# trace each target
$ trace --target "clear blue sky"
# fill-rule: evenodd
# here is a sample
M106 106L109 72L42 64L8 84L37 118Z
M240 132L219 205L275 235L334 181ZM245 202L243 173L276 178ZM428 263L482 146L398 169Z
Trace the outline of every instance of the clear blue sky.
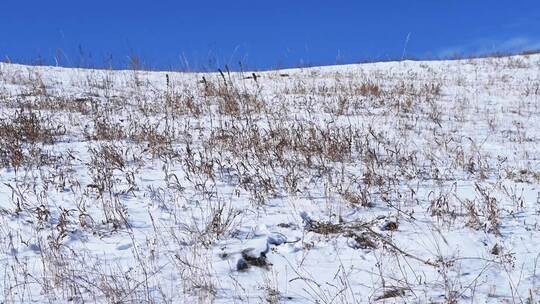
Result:
M47 64L59 64L65 66L105 66L111 61L116 68L128 66L128 55L137 55L146 68L167 69L171 68L214 69L228 64L232 68L237 68L240 61L248 68L259 69L305 65L316 65L402 58L407 37L409 37L404 56L418 58L438 58L455 55L477 55L490 52L520 52L524 49L540 49L540 0L501 1L404 0L384 1L281 1L234 0L226 1L192 1L48 0L3 0L0 4L0 58L23 63L32 63L38 59Z

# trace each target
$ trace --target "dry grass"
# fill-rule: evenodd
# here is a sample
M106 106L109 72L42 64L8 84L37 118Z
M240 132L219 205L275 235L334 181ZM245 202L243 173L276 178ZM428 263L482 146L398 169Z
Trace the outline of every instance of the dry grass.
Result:
M473 302L492 287L481 279L488 269L498 274L512 292L500 297L511 302L532 301L538 297L531 266L515 277L527 254L513 252L510 234L536 229L538 202L531 202L530 188L540 181L537 158L539 134L535 122L540 114L538 80L511 76L537 68L534 57L494 58L447 63L396 64L395 71L376 65L339 70L309 69L290 72L193 74L97 71L85 71L68 79L57 72L34 68L0 68L0 181L5 185L0 208L0 254L3 273L2 296L6 303L37 301L135 303L210 302L214 300L335 303L374 302ZM261 222L289 237L260 257L247 256L243 243L261 237L255 230ZM484 238L486 257L468 257L451 250L461 236L470 234ZM312 273L317 262L328 268L326 256L335 256L333 271L320 270L321 276ZM277 276L255 284L246 277L256 271ZM239 273L234 269L239 255L256 267ZM113 259L99 254L101 247L126 259ZM349 264L342 257L362 257ZM463 261L470 258L474 263L469 270ZM512 154L499 150L512 146ZM502 97L517 101L506 104Z

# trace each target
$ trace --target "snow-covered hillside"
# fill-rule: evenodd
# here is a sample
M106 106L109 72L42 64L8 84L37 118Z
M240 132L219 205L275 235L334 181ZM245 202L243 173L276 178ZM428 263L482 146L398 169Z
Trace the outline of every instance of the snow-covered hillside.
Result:
M258 73L188 73L70 69L0 64L0 303L397 303L536 303L540 298L540 259L540 55L453 61L413 62L409 61L283 70Z

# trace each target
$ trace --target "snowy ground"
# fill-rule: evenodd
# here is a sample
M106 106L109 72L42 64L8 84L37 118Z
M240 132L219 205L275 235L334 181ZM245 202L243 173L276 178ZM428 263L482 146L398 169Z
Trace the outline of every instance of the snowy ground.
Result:
M0 303L281 303L536 303L540 298L540 276L537 272L540 248L540 55L455 61L393 62L260 72L202 74L68 69L0 64Z

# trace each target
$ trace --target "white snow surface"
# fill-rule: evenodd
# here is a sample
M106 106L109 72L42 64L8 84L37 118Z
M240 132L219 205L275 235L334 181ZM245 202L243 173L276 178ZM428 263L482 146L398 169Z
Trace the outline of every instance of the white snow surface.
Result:
M304 68L254 73L250 72L196 73L92 70L0 64L0 288L0 303L459 303L536 303L540 298L538 260L540 252L540 55L446 61L407 61ZM6 125L23 126L18 117L33 113L43 125L35 129L53 132L53 141L33 140L30 133L15 135ZM15 137L25 161L16 165L8 142ZM242 256L264 262L239 271L237 265Z

